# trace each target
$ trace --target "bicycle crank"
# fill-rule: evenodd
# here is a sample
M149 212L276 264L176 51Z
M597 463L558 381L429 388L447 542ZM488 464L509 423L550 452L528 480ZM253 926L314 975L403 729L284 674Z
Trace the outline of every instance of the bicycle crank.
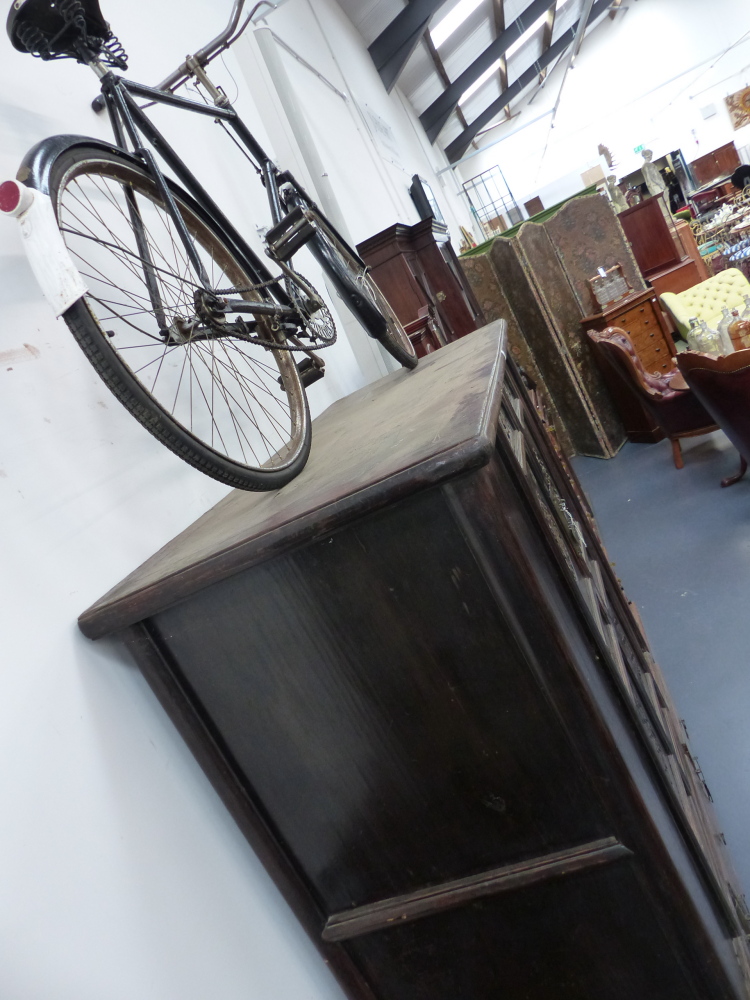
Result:
M301 359L296 365L302 385L305 389L325 377L325 364L322 359L311 353L308 357ZM283 376L278 376L277 381L283 390L285 388L284 383Z

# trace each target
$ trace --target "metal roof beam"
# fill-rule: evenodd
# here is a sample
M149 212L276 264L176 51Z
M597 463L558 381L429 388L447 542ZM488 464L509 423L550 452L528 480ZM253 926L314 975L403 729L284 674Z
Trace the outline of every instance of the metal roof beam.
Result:
M445 152L450 162L454 163L462 157L478 132L498 114L530 84L552 62L556 59L575 41L579 22L577 22L567 31L528 69L495 101L483 112L455 139L446 147ZM593 6L587 20L587 26L609 9L611 0L599 0Z
M446 0L411 0L408 4L370 45L368 50L386 88L390 92L426 29L432 16Z
M445 86L450 85L450 79L447 73L437 50L430 36L429 30L425 30L423 37L423 41L432 60L436 70L442 81ZM457 117L462 127L466 128L468 123L459 106L456 110ZM476 142L471 144L476 146Z
M543 27L542 50L542 55L544 55L551 45L553 36L556 12L556 3L553 3L548 10L545 22ZM547 70L545 69L540 76L540 83L546 74Z
M499 37L505 29L505 17L504 0L493 0L493 16L495 32L495 38ZM501 94L508 86L507 60L504 53L500 58L498 70ZM505 113L507 118L510 118L510 112L506 106Z
M548 10L550 0L534 0L514 22L502 31L499 35L482 53L443 93L439 98L422 113L420 120L431 142L435 140L462 96L483 73L502 57L510 46Z

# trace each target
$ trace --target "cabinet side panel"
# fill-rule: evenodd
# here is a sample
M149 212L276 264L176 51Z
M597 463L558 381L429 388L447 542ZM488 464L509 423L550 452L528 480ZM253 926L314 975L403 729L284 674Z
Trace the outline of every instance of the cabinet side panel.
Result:
M310 895L309 888L268 826L264 815L225 751L223 742L211 725L200 705L181 681L179 671L171 658L154 638L148 623L142 623L121 632L119 636L132 655L153 691L243 834L347 995L352 1000L377 1000L366 980L346 949L322 938L324 919L317 901Z
M539 690L514 634L502 616L439 491L432 489L331 536L209 588L197 600L156 616L153 626L259 802L328 915L607 836L586 778L573 760L566 737Z

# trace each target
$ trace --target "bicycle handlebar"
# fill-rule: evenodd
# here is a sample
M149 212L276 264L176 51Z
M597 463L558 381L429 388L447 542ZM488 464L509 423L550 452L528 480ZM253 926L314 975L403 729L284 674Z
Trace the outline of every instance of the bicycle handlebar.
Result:
M255 5L238 31L236 31L246 0L234 0L233 8L228 25L223 31L191 57L159 84L155 89L172 91L188 79L193 73L193 67L196 63L201 67L205 67L210 61L236 41L250 24L259 8L266 6L273 7L277 6L270 0L263 0Z

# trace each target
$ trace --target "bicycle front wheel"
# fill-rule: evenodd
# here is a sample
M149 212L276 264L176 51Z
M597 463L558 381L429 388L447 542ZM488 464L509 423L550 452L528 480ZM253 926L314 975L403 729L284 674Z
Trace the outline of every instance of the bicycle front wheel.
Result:
M415 368L418 362L416 351L386 298L360 262L324 223L318 218L315 232L308 245L313 255L328 274L335 286L355 315L371 335L403 366L410 369Z
M50 193L62 234L90 292L66 312L63 318L101 379L137 420L171 451L202 472L230 486L250 491L280 488L302 470L310 449L310 418L306 399L292 353L251 344L233 325L208 327L198 321L195 293L201 288L171 217L148 173L137 164L106 151L78 146L60 155L51 172ZM214 223L175 188L175 200L213 288L246 289L253 284ZM284 343L261 316L255 315L261 339ZM259 291L237 292L250 301L262 298Z

